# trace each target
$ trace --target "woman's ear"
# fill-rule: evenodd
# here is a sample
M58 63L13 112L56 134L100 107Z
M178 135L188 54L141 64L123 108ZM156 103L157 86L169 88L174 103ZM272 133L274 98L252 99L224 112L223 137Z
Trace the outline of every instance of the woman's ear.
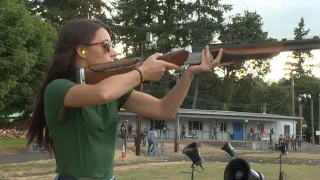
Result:
M77 54L82 58L85 58L87 53L87 51L81 46L77 46L76 49Z

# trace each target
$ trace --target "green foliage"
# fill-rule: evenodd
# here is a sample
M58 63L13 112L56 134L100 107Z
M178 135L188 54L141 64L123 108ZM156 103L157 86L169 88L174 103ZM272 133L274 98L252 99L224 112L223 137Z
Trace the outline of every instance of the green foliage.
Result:
M24 5L15 0L5 0L0 2L0 27L0 68L1 72L0 81L1 86L0 93L0 115L8 115L14 112L30 111L30 107L33 101L33 98L41 80L43 75L43 71L47 64L53 51L54 42L56 38L56 30L50 25L42 20L40 16L31 15Z
M103 10L110 10L110 9L103 0L67 0L69 1L63 0L23 0L23 2L27 4L29 10L34 14L39 14L45 19L57 27L60 25L64 24L71 19L76 18L97 18L104 19L105 17Z
M263 31L263 23L262 18L256 11L252 12L245 10L242 15L239 13L231 17L230 18L230 22L225 25L223 30L220 35L219 39L224 43L236 43L234 42L243 43L247 43L251 41L257 41L261 42L267 40L268 33ZM246 75L248 69L245 65L245 63L249 63L255 74L259 76L263 76L267 74L270 70L269 61L263 60L255 60L253 61L241 62L237 62L229 66L223 68L225 72L225 76L234 79L240 78Z
M210 43L216 34L221 30L223 21L223 13L231 9L230 5L221 4L219 0L212 1L206 0L191 2L187 2L175 0L156 1L154 0L145 2L141 0L118 0L114 4L117 14L112 17L114 23L112 27L113 31L116 35L116 42L120 42L124 44L125 47L124 52L126 56L141 56L142 42L145 40L146 32L152 32L156 39L158 47L157 51L165 53L171 51L172 48L183 47L192 44L203 44Z
M291 57L295 60L292 62L288 62L286 63L287 67L287 70L289 70L289 73L286 74L289 74L291 77L293 74L297 77L299 77L303 75L312 75L312 69L314 66L314 65L306 63L306 60L309 60L313 58L313 56L309 50L306 51L298 51L292 52L292 56ZM303 17L302 17L299 22L297 27L295 28L294 29L294 38L295 40L299 40L303 39L309 34L310 30L310 29L305 30L305 22Z

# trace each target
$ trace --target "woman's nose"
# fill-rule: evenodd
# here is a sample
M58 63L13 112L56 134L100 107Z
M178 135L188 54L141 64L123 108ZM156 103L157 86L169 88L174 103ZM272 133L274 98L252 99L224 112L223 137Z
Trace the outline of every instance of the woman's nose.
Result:
M115 49L111 48L110 51L110 55L113 59L114 58L117 56L117 51L116 53Z

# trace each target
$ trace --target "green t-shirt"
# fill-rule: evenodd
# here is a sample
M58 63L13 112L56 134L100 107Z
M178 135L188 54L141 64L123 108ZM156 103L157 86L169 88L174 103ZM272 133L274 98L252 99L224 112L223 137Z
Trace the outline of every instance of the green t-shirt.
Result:
M56 172L79 179L85 177L99 179L109 179L113 177L114 157L116 137L119 118L118 112L130 95L133 90L131 90L123 96L118 99L106 104L76 108L72 108L62 119L60 115L64 100L65 95L72 86L77 84L73 82L65 79L57 79L48 84L45 91L44 100L44 110L47 126L54 143L56 154Z

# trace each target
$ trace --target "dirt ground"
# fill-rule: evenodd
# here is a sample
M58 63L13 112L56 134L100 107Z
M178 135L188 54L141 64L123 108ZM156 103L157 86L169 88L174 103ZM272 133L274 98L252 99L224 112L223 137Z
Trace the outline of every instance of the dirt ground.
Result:
M165 142L164 148L165 147L163 155L156 157L147 157L147 146L143 147L142 145L140 152L140 156L135 156L135 147L133 142L128 142L128 149L126 158L122 158L121 154L122 150L119 144L116 151L115 160L115 166L131 165L148 163L155 162L191 162L188 156L181 153L182 149L188 144L179 144L179 153L173 152L173 142ZM48 153L37 153L27 152L23 149L18 149L20 150L10 148L12 149L0 149L0 164L6 164L17 163L41 160L49 160L54 158ZM295 164L316 165L320 165L320 146L315 146L304 151L297 151L289 152L288 156L281 159L284 164ZM279 164L279 152L270 150L259 151L255 150L251 150L240 148L236 148L237 156L243 158L253 163L262 163ZM219 148L222 147L217 147L206 145L202 145L198 149L204 161L209 162L228 162L227 153Z

